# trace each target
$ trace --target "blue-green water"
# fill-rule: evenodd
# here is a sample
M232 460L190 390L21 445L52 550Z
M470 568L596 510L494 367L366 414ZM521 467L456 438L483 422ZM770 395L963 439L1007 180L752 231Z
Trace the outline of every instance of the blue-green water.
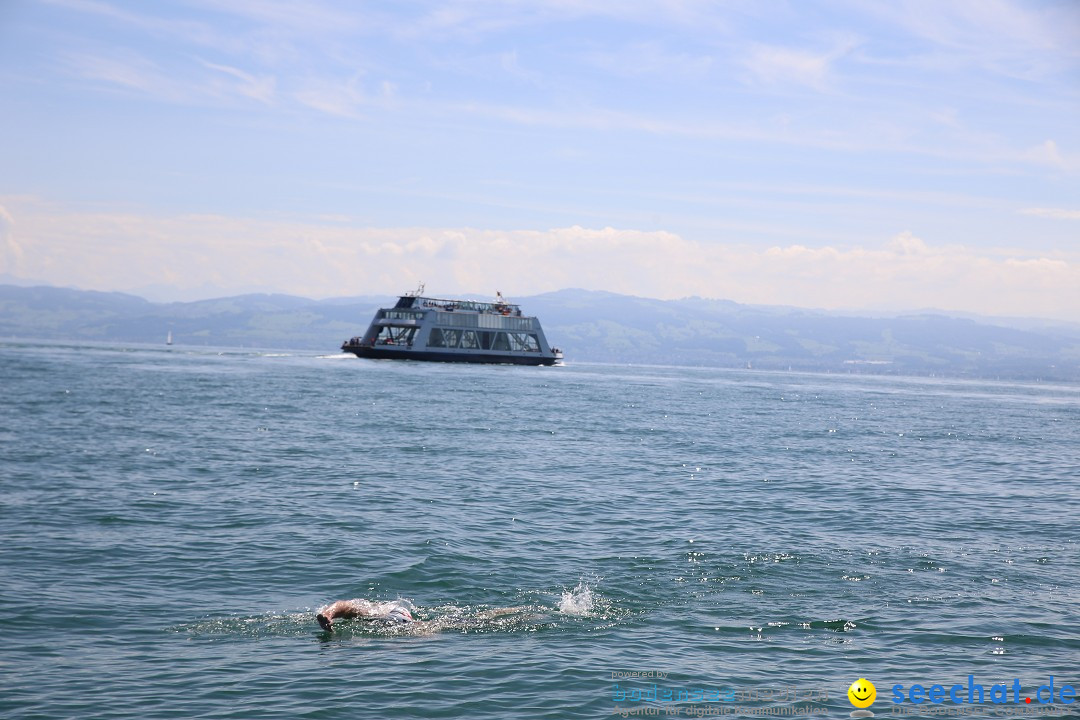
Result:
M878 685L877 715L891 712L891 685L1020 682L1027 696L1049 680L1080 685L1080 545L1080 387L605 365L540 368L462 366L203 349L9 344L0 344L0 544L0 717L610 718L616 706L644 711L815 708L843 718L853 710L845 690L860 675ZM410 599L427 620L467 617L492 608L527 605L527 612L422 635L343 622L333 635L320 631L312 612L332 599ZM655 683L659 689L702 688L739 693L745 702L675 703L635 701ZM667 672L662 679L613 679L613 672Z

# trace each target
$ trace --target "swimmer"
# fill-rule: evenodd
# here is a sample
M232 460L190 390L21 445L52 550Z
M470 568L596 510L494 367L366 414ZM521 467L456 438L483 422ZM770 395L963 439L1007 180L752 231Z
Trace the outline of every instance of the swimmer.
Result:
M396 602L377 604L361 599L339 600L323 608L316 616L319 625L326 631L332 631L334 618L353 619L360 619L370 621L381 621L387 623L411 623L416 622L409 607L403 602Z
M490 620L501 616L522 613L537 609L529 606L502 608L479 612L470 618L446 617L428 621L421 621L414 616L410 603L401 600L382 603L376 603L364 599L338 600L321 609L316 615L316 619L324 631L333 632L335 619L355 619L378 622L388 625L412 625L418 633L425 634L458 627L467 627L479 621Z

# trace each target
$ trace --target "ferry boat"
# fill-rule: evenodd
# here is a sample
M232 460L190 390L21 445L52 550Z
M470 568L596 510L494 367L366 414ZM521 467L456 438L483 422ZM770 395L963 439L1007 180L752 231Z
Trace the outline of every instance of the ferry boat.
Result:
M501 293L497 293L495 302L441 299L425 296L422 284L417 291L401 295L393 307L378 310L366 332L343 343L342 350L364 358L404 359L447 362L498 363L529 365L554 365L562 361L562 351L549 345L537 317L524 315L518 305L505 301Z

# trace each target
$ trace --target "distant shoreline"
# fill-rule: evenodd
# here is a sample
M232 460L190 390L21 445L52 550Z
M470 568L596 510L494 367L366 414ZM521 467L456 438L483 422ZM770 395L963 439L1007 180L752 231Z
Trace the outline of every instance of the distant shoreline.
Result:
M990 321L936 314L862 317L799 309L746 306L728 301L694 298L667 301L580 290L566 290L518 299L540 318L552 342L564 348L567 364L583 363L735 369L971 379L1080 382L1080 326L1041 320L1013 321L1007 326ZM0 285L0 337L20 340L160 344L163 348L171 332L173 348L196 347L337 353L342 341L362 330L385 298L377 296L316 301L287 295L248 295L185 303L154 303L132 295L55 288Z

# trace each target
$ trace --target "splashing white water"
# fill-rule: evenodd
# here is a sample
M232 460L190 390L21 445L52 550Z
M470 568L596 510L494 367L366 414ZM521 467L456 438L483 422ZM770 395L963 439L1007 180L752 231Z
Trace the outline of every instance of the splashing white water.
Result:
M591 589L584 582L581 582L572 590L563 593L559 605L560 612L571 615L585 615L591 612L594 606L594 597Z

